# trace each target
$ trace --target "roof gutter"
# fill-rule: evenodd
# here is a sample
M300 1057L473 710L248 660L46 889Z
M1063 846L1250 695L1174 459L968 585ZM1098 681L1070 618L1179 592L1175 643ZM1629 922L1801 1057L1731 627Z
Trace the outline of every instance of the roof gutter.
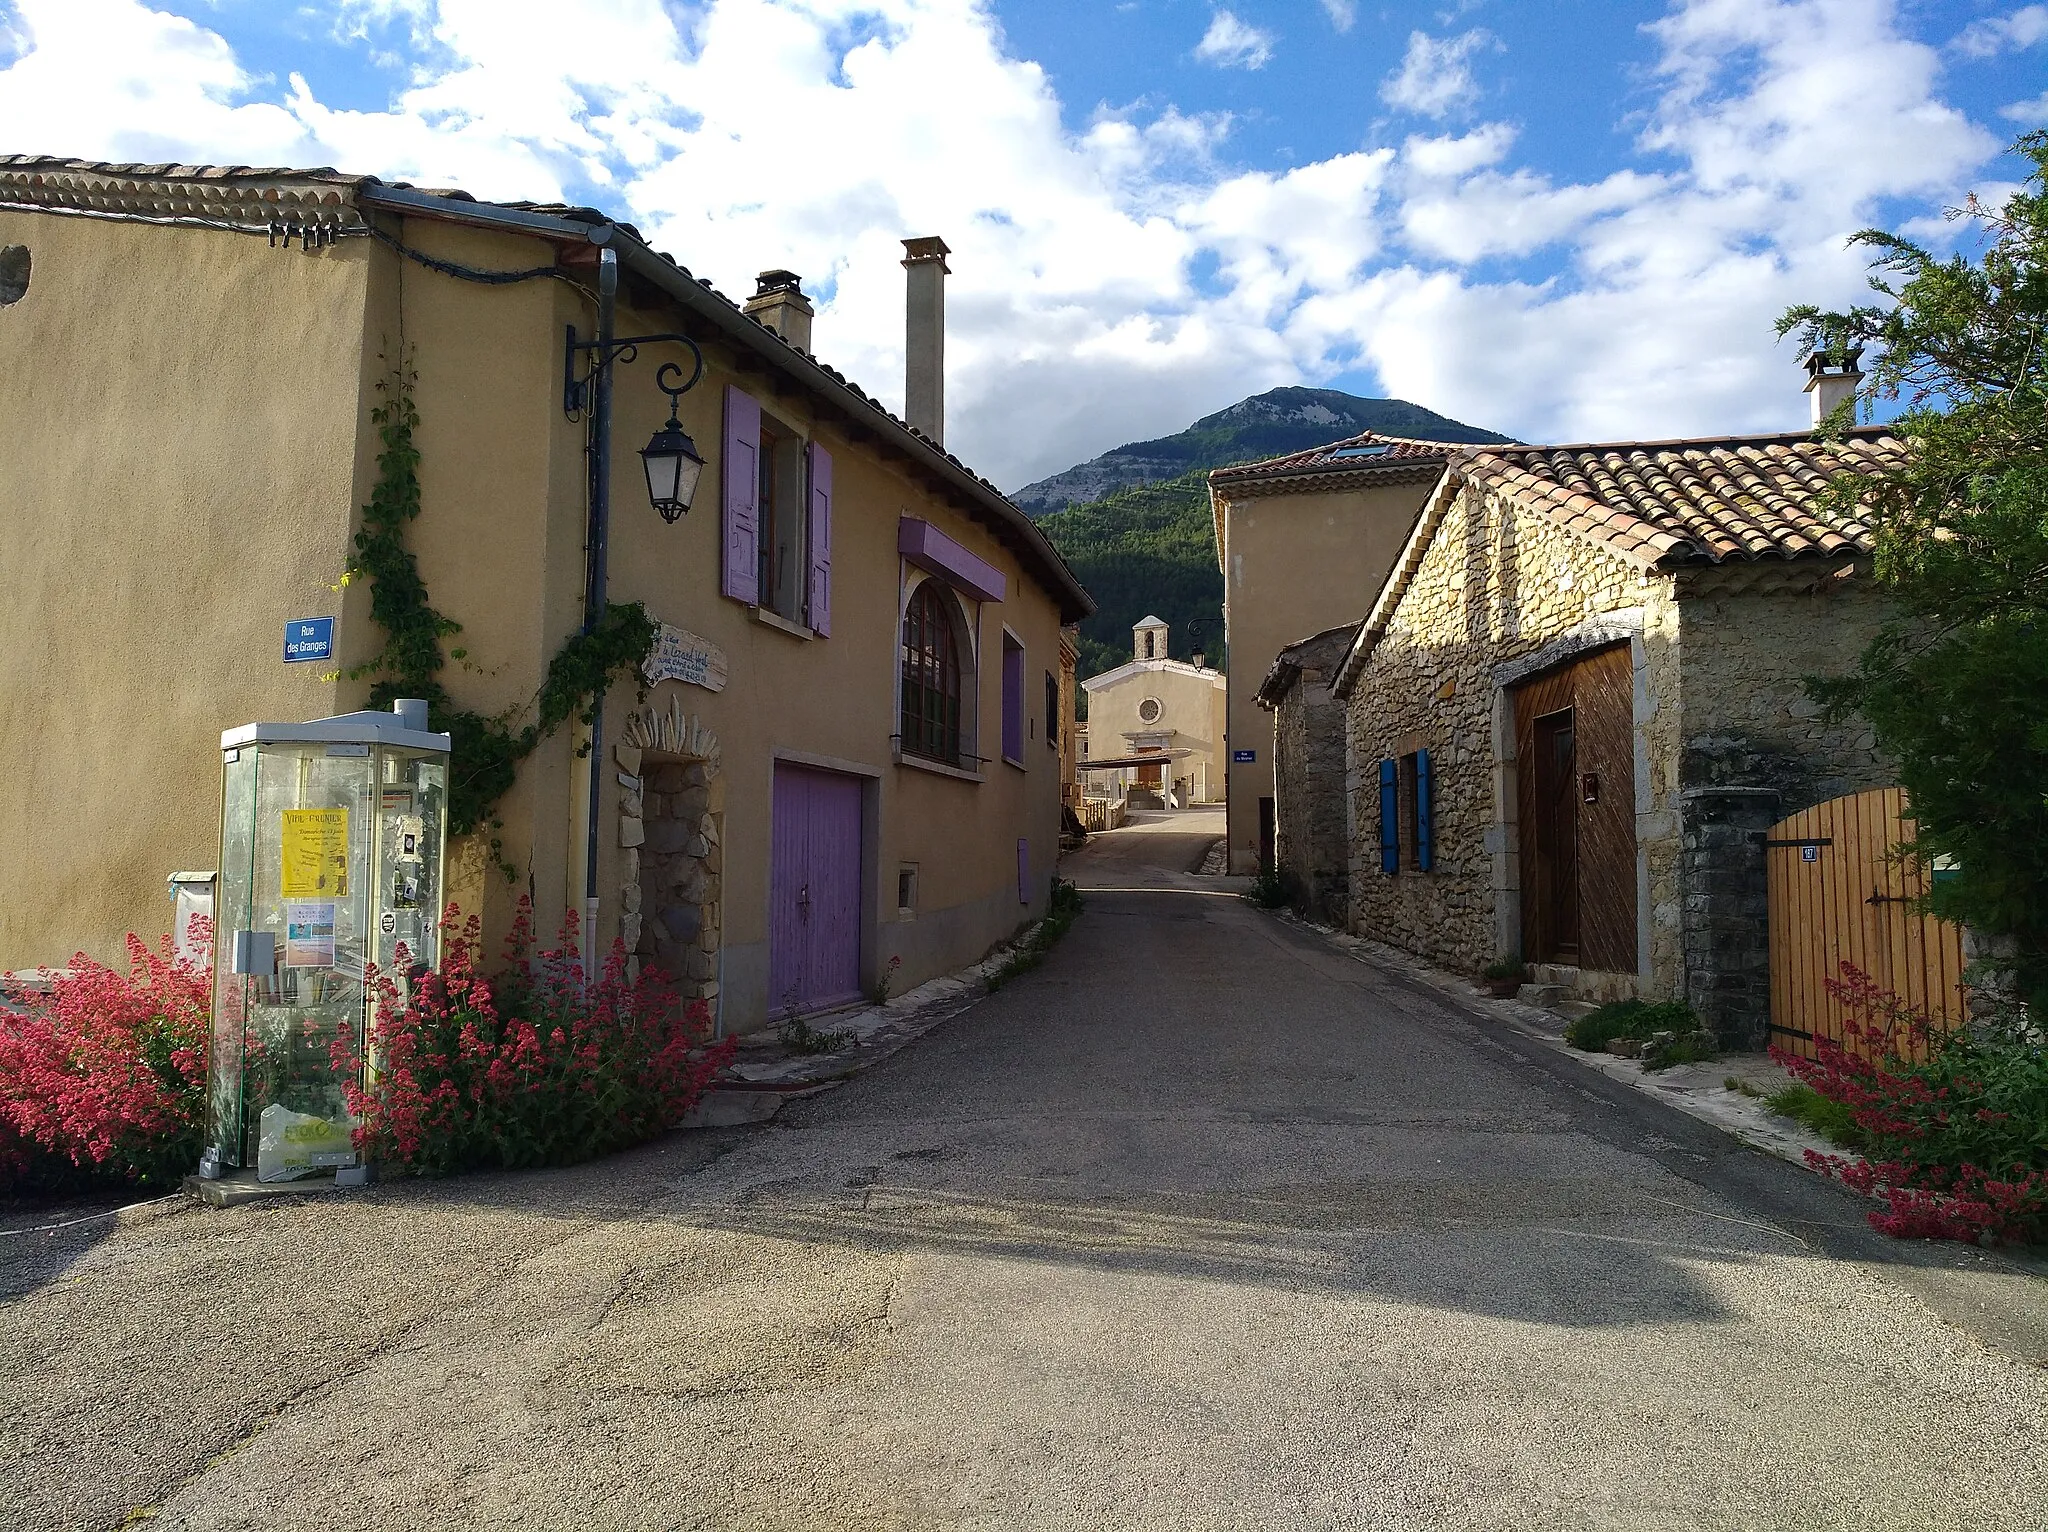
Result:
M500 230L508 228L544 237L604 245L615 226L600 217L585 221L381 184L367 184L356 190L357 202L381 209Z
M888 435L891 444L929 476L979 510L1059 604L1063 623L1076 623L1096 611L1095 602L1036 523L996 489L843 380L751 318L705 284L613 222L581 220L381 185L364 185L356 191L359 202L389 211L614 248L627 270L650 282L725 342L779 370L816 395L834 401L851 424Z

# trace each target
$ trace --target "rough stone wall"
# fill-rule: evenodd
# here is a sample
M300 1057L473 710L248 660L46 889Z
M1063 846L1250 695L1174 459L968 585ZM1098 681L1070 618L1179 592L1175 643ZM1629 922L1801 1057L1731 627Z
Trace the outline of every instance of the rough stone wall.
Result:
M1831 724L1805 693L1803 677L1846 672L1883 619L1882 601L1867 591L1826 578L1818 590L1768 589L1716 594L1710 580L1683 595L1680 609L1684 734L1680 775L1683 819L1681 889L1684 906L1683 996L1728 1046L1761 1047L1769 1036L1769 959L1764 834L1777 820L1814 804L1897 780L1861 719Z
M718 998L717 959L721 938L722 794L716 762L620 744L613 751L623 774L620 828L623 878L621 932L633 974L645 963L673 977L683 998L713 1002Z
M1350 851L1346 834L1346 707L1330 688L1349 635L1340 633L1317 652L1302 652L1303 665L1274 714L1276 860L1295 893L1296 909L1309 919L1340 926L1347 922Z
M1536 652L1610 613L1640 625L1642 665L1637 678L1639 839L1649 848L1646 911L1650 914L1652 981L1676 988L1678 948L1675 709L1658 701L1676 698L1676 615L1668 577L1653 575L1559 527L1549 518L1468 484L1459 491L1349 697L1347 786L1351 829L1350 921L1352 929L1469 973L1519 944L1512 918L1516 884L1512 729L1500 730L1495 669ZM1387 875L1380 870L1378 762L1420 748L1431 752L1434 870Z

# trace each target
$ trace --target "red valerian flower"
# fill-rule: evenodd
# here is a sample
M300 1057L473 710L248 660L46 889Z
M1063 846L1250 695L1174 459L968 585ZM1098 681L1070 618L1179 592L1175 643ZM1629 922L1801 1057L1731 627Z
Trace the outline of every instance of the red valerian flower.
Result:
M557 947L534 953L531 903L521 900L499 971L487 977L479 969L480 922L451 906L444 918L442 966L404 982L390 974L373 974L377 1006L365 1057L356 1054L353 1029L341 1029L333 1045L337 1071L367 1085L346 1087L360 1149L391 1167L432 1175L485 1166L513 1167L568 1163L646 1140L674 1127L731 1055L732 1042L712 1043L709 1009L702 1000L682 1002L667 977L650 967L634 974L622 944L615 942L600 971L585 983L574 912L564 918Z
M177 956L167 935L153 948L132 933L126 938L128 968L125 973L78 953L65 972L38 985L0 974L0 1188L28 1175L37 1156L85 1173L140 1184L163 1183L185 1173L197 1159L205 1108L205 1050L211 1011L211 920L195 916L187 936L203 955L197 962Z

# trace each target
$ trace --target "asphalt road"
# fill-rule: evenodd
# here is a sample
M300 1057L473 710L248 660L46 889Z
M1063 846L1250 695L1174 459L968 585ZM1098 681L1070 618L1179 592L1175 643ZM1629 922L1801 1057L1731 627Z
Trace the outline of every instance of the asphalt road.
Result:
M1302 1528L2029 1528L2048 1522L2048 1310L2040 1278L1992 1253L1878 1240L1847 1195L1257 912L1187 869L1216 828L1192 814L1103 837L1074 862L1088 909L1048 962L842 1089L792 1106L766 1127L689 1135L574 1171L387 1186L368 1194L0 1237L0 1526L111 1527L140 1512L171 1528Z

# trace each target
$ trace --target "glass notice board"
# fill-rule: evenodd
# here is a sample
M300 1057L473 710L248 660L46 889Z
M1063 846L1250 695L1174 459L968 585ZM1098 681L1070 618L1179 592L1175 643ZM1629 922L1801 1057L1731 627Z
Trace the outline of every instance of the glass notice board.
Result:
M448 764L447 751L332 738L225 744L215 1006L210 1065L211 1149L222 1166L263 1166L269 1179L323 1170L354 1162L345 1138L349 1119L336 1056L360 1058L375 998L372 976L383 975L404 990L414 973L438 963Z

